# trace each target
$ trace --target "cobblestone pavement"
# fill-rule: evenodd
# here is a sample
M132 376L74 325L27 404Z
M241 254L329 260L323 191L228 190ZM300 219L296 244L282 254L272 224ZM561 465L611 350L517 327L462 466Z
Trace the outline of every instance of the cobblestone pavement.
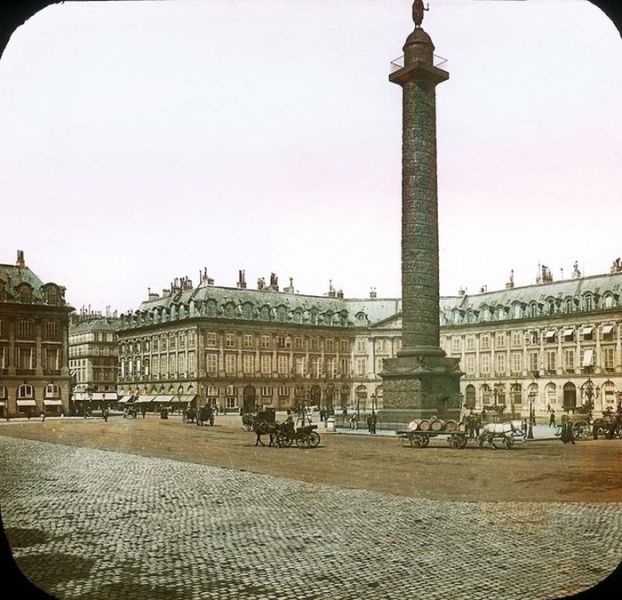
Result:
M431 599L469 598L522 599L557 598L595 585L617 566L622 555L622 504L534 503L472 503L409 498L332 486L325 486L171 460L4 437L0 436L0 465L3 476L0 501L5 530L20 568L32 582L57 597L85 600L199 599L336 600L423 597Z

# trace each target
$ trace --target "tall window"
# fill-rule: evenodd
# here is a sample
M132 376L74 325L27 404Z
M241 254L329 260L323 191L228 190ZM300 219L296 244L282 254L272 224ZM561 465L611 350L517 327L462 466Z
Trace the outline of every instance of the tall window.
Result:
M27 384L23 384L18 387L17 393L17 397L21 399L30 399L34 398L34 386Z
M359 353L364 353L365 351L365 340L363 339L358 339L356 345L356 351Z
M269 349L271 345L271 343L270 345L271 340L270 336L265 335L261 335L261 348L264 349Z
M270 374L272 371L272 356L270 355L261 355L261 360L260 358L261 366L261 373L264 374Z
M333 352L335 348L335 343L333 339L329 338L325 340L325 350L328 352Z
M195 353L193 352L189 352L188 355L188 371L190 375L194 375L195 373L196 366L195 365Z
M480 337L480 345L482 350L486 350L490 348L490 338L489 334L482 334Z
M301 356L297 356L295 359L295 373L298 375L304 375L305 373L305 357Z
M33 336L33 325L32 321L26 320L19 320L17 323L17 337L24 339L31 339Z
M193 349L195 346L195 332L193 331L189 331L188 334L188 348Z
M217 345L217 334L214 332L207 332L206 335L206 346L211 347L216 347Z
M228 374L232 374L236 372L237 355L230 353L225 353L225 372Z
M303 349L303 338L301 337L297 337L295 338L294 339L294 349L299 351Z
M506 357L504 353L497 353L495 356L495 370L496 374L503 375L506 371Z
M523 342L523 335L521 331L513 331L511 335L511 340L512 346L516 348L521 346Z
M43 350L42 354L43 368L53 370L60 370L60 349L56 347L48 347Z
M567 373L571 373L574 372L575 366L575 349L566 349L564 352L564 368Z
M225 347L226 347L230 348L235 346L235 335L232 333L229 333L225 334Z
M326 368L327 374L329 378L334 378L336 375L336 358L334 357L330 357L326 359Z
M59 335L59 324L54 321L46 321L44 325L44 338L50 340L54 340L58 339Z
M0 346L0 369L4 369L8 368L8 356L9 352L7 346Z
M277 348L282 349L286 349L290 347L290 341L289 337L285 336L277 336Z
M557 398L556 385L553 383L548 383L545 389L547 404L551 406L551 407L555 407L557 403Z
M319 349L319 339L317 338L311 338L310 343L310 350L313 351L318 351Z
M554 374L556 371L556 354L557 354L555 350L548 350L546 353L546 369L548 374Z
M288 358L290 358L286 355L280 354L282 355L278 355L277 362L277 369L279 374L287 374L289 370L288 365Z
M452 337L452 352L459 353L461 350L461 337L457 336L453 336L455 337Z
M17 368L22 369L35 369L34 357L35 359L33 348L29 347L17 347Z
M513 352L512 357L511 370L513 374L520 374L522 371L522 354L519 352Z
M349 344L348 340L342 340L344 339L340 340L340 352L349 352Z
M243 354L243 372L246 374L253 374L255 369L254 368L254 360L255 358L253 354Z
M490 372L490 355L488 354L482 354L484 355L480 355L480 369L482 374L487 376Z
M603 361L605 370L608 372L614 372L614 359L615 347L604 347L602 350Z
M206 353L206 367L207 373L213 375L217 374L218 368L218 354L213 352Z
M311 373L312 377L317 378L320 376L321 372L321 360L317 357L313 357L311 360Z
M152 358L152 373L155 378L158 378L160 375L160 365L159 356L157 355Z
M348 358L340 358L339 368L340 372L341 375L346 377L350 375L350 362Z
M591 295L588 295L584 297L584 309L585 311L589 311L593 310L593 299Z
M506 344L506 336L505 332L497 332L495 338L495 347L498 348L505 348Z
M539 352L537 351L531 351L529 354L529 367L531 372L538 372L539 370Z
M466 337L466 350L471 351L475 349L475 336L471 335L470 335Z
M243 346L246 348L252 348L253 346L253 335L251 334L244 334L243 337Z
M472 377L475 373L475 356L472 354L470 354L466 356L466 374Z

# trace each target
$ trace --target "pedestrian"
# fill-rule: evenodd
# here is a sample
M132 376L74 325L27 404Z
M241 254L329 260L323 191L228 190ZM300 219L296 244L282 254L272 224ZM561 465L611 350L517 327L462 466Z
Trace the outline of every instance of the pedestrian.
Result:
M44 422L46 418L46 414L45 409L42 409L41 414L41 421Z
M146 414L147 410L145 406L144 406L142 407L141 408L142 418L145 419Z
M108 407L104 407L102 411L102 416L105 422L107 422L108 421L109 411Z
M366 422L368 428L368 432L371 433L372 433L372 418L370 413L367 417Z
M556 421L555 414L554 410L551 409L549 419L549 429L552 425L552 427L556 427Z
M353 412L350 418L350 429L358 429L357 416L356 412Z
M477 415L476 413L474 421L475 435L478 439L480 434L481 421L481 417L478 413Z
M472 409L469 414L465 417L467 432L468 430L468 436L469 438L473 438L475 434L475 422L474 417Z
M372 434L376 434L377 416L375 412L375 411L372 410L371 421L371 432Z

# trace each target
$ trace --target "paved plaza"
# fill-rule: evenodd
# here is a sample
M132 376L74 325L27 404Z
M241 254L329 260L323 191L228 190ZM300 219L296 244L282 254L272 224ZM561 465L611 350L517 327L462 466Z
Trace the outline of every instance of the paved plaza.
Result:
M525 599L556 598L589 588L613 571L622 556L622 504L537 503L525 502L478 503L403 497L343 487L313 484L180 461L0 436L0 462L3 475L0 499L3 523L17 562L29 579L56 597L86 600L196 599L399 599L408 597Z

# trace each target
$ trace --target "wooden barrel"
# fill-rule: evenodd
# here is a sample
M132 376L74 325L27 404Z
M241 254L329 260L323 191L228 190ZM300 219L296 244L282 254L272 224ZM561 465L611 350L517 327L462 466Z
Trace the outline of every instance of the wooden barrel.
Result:
M454 431L456 430L458 425L456 421L452 420L448 420L446 423L445 427L446 431Z
M423 419L419 421L419 429L422 431L429 431L430 429L430 421L426 419Z
M431 430L436 432L441 431L443 430L445 426L445 422L441 420L437 419L433 419L430 424L430 428Z
M416 431L418 429L419 425L419 421L417 420L412 420L408 425L408 429L412 431Z
M461 422L457 424L457 431L464 432L466 431L466 424L463 422Z

